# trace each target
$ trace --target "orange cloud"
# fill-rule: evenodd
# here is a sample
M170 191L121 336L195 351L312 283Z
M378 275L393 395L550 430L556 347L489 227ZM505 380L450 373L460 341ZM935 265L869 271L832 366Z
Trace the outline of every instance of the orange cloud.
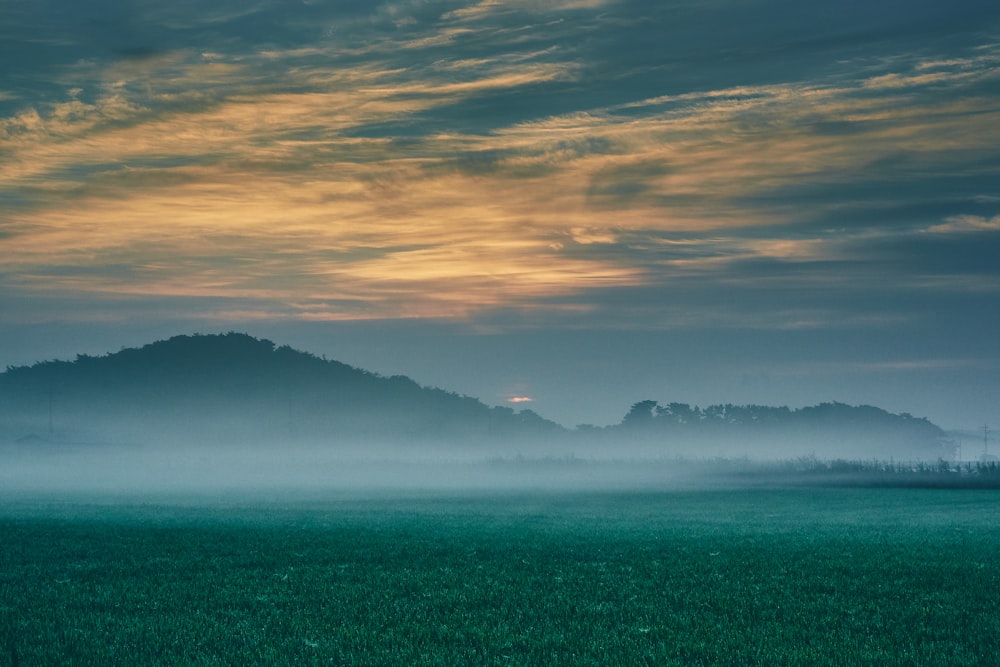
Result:
M335 55L330 50L314 49L246 55L226 63L220 54L178 52L138 63L114 65L89 73L104 86L88 103L75 86L64 102L0 120L5 159L0 164L0 190L17 193L27 203L7 213L0 270L17 273L25 289L109 294L253 299L272 303L272 309L238 311L312 319L387 317L467 317L488 308L550 308L553 297L584 296L591 290L664 283L679 273L720 271L733 261L755 258L807 261L834 257L836 245L824 239L741 238L741 229L794 224L803 212L787 204L746 205L753 196L807 183L846 181L866 165L904 150L916 159L962 162L965 149L1000 144L1000 128L993 98L972 94L899 105L899 88L991 82L997 75L987 61L949 73L945 63L828 86L790 83L654 97L615 107L585 109L481 132L437 131L403 142L367 129L429 113L485 91L507 91L577 76L576 64L556 61L554 51L435 63L419 79L387 62L333 67L285 67L286 88L256 87L251 74L271 63ZM699 252L666 260L646 258L663 240L622 251L629 232L670 233ZM930 229L937 232L996 228L996 219L965 216ZM463 33L447 27L407 44L414 51L447 42ZM825 121L853 123L860 137L850 141L813 129ZM489 0L454 15L468 20L501 8ZM131 267L127 280L101 267ZM555 2L563 7L596 3ZM217 98L205 91L226 87Z

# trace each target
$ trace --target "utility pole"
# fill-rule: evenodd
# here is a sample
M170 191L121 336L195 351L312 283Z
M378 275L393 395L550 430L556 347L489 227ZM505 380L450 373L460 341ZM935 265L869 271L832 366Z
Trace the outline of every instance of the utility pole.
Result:
M989 429L988 425L984 425L983 429L984 435L984 452L983 456L985 461L988 457L988 443Z

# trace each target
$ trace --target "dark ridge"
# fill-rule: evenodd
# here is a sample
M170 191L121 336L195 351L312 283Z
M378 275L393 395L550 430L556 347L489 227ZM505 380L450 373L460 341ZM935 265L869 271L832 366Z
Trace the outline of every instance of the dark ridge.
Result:
M563 431L562 427L530 411L488 406L476 399L435 388L423 387L404 375L385 377L245 334L231 333L220 335L184 335L102 356L79 355L75 361L50 361L9 369L0 376L4 436L16 438L51 436L123 441L145 441L171 437L197 440L242 439L253 441L350 437L412 438L532 436Z
M752 405L717 405L701 408L683 403L646 400L633 404L619 424L605 427L582 426L571 432L531 411L489 406L474 398L422 385L403 375L387 377L244 334L232 332L218 335L183 335L101 356L78 355L74 361L47 361L0 372L0 441L34 447L61 442L227 444L316 442L331 443L395 442L415 447L428 443L487 449L501 442L516 448L520 443L545 444L545 455L575 453L600 457L752 457L788 460L812 453L821 458L923 460L954 459L954 446L939 427L922 418L890 413L876 407L829 403L797 409ZM525 451L538 455L542 451L528 447Z
M955 458L956 445L943 430L926 419L906 414L894 414L870 405L851 406L837 401L800 408L722 404L702 408L675 402L662 405L655 400L643 400L633 404L619 424L603 428L587 428L593 438L674 443L678 446L674 453L685 456L736 456L757 452L768 458L787 459L813 454L823 459L948 460Z

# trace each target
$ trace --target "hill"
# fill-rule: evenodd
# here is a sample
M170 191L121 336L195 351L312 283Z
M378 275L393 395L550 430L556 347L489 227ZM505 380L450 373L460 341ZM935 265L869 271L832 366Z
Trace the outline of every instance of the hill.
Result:
M624 441L641 442L660 453L697 458L753 456L757 458L786 459L800 457L818 457L822 459L887 460L925 460L950 459L954 457L954 446L943 430L926 419L906 414L894 414L870 405L853 406L834 402L799 408L722 404L703 408L675 402L662 405L653 399L634 403L620 424L591 431L591 438L612 443Z
M249 442L356 439L459 439L534 438L563 431L562 427L530 411L488 406L478 400L439 389L424 387L404 376L385 377L243 334L231 333L220 335L184 335L99 357L80 355L73 361L48 361L29 366L9 368L0 377L0 437L20 439L32 434L41 439L117 442Z
M184 335L102 356L79 355L74 361L47 361L0 372L0 442L46 443L89 442L188 445L317 443L345 448L378 443L402 443L416 451L438 444L499 456L522 452L530 456L581 456L601 458L688 458L743 457L782 459L801 457L901 460L951 458L943 431L925 419L893 414L874 407L829 403L798 409L783 407L716 405L702 409L681 403L660 404L651 400L636 402L618 425L569 431L529 410L491 407L474 398L423 386L404 376L386 377L244 334L232 333L220 335Z

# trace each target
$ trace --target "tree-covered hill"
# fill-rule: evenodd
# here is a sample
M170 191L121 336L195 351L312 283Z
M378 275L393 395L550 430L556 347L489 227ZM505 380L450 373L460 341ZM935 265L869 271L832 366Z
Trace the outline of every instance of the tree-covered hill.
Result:
M732 456L750 452L760 458L783 458L814 454L824 459L839 458L899 460L951 458L954 453L944 431L926 419L906 414L894 414L870 405L853 406L837 402L832 402L800 408L722 404L701 408L684 403L673 402L663 405L652 399L633 404L620 424L592 431L592 437L613 441L632 439L652 443L659 451L685 456Z
M222 335L184 335L102 356L78 356L75 361L48 361L29 366L9 368L0 377L0 436L17 438L32 434L63 439L149 442L182 438L188 441L304 439L380 438L384 439L534 437L564 430L529 410L490 407L473 398L422 386L404 376L385 377L243 334L231 333Z
M784 407L716 405L705 408L648 400L635 403L618 425L569 431L531 411L488 406L477 399L418 384L406 376L386 377L244 334L232 333L220 335L184 335L102 356L79 355L74 361L46 361L29 366L11 367L0 375L0 441L214 444L317 443L358 447L367 443L450 444L476 452L504 453L521 452L530 456L667 457L705 458L720 457L787 458L814 455L824 459L840 458L926 460L951 457L942 430L925 419L889 413L876 407L829 403L797 409Z

